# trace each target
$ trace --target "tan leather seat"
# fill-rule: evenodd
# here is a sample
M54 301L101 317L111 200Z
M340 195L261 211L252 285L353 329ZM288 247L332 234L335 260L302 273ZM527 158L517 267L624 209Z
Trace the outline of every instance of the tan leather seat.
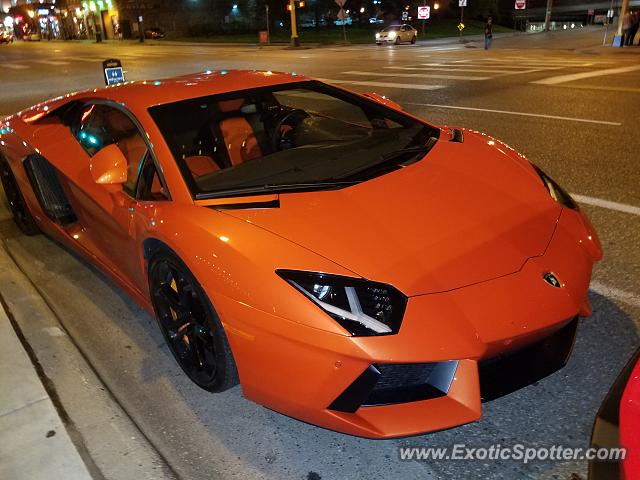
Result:
M194 178L197 178L214 172L220 170L220 168L214 160L214 159L209 156L196 155L198 156L193 156L185 157L184 161Z
M248 161L262 157L262 152L260 148L253 129L245 117L240 114L239 110L244 103L244 99L235 99L233 100L220 101L218 105L221 112L228 113L238 111L238 116L230 116L224 119L219 122L219 127L222 133L232 166L235 166Z

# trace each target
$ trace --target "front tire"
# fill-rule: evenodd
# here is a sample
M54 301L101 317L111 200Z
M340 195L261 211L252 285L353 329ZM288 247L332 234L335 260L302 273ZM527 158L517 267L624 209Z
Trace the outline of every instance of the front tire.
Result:
M174 253L163 250L154 255L149 263L149 280L150 296L156 318L167 344L178 364L191 380L203 389L212 392L222 392L238 384L239 379L235 362L223 327L205 292L185 264Z
M394 41L395 45L400 45L401 41L399 36L396 36L395 43Z
M19 228L25 235L32 236L41 232L35 220L29 210L13 173L8 163L4 160L0 159L0 179L15 222Z
M417 40L417 36L414 35L411 40L411 44L415 44Z

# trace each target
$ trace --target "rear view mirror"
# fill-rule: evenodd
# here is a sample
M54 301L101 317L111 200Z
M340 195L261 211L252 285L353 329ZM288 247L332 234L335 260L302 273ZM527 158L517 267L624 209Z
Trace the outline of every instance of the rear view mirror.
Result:
M391 100L386 97L373 92L369 92L362 95L366 97L379 103L391 108L402 111L403 109L401 105Z
M96 183L104 185L118 185L126 182L128 173L127 165L127 161L119 147L114 143L103 148L90 159L90 171L93 179Z

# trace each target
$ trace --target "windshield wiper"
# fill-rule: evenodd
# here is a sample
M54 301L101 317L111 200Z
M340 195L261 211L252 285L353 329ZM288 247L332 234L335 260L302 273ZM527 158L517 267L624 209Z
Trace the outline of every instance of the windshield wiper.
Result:
M343 187L353 185L360 182L356 181L333 181L329 182L305 183L277 184L268 184L263 186L257 187L237 188L196 194L196 199L199 200L226 197L235 197L247 195L258 195L268 193L290 192L301 191L320 190Z
M381 156L382 163L386 163L392 160L411 154L425 153L429 151L433 146L438 139L434 137L430 137L424 145L403 148L386 153ZM410 158L412 159L416 156L414 155Z

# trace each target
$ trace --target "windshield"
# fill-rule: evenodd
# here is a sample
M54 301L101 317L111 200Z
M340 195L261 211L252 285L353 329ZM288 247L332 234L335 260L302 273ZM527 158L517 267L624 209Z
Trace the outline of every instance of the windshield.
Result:
M382 32L398 31L400 28L399 24L398 26L390 26L383 29Z
M149 111L164 137L194 197L205 198L257 193L342 187L384 174L423 157L439 134L439 130L380 104L317 82L301 82L188 100L152 107Z

